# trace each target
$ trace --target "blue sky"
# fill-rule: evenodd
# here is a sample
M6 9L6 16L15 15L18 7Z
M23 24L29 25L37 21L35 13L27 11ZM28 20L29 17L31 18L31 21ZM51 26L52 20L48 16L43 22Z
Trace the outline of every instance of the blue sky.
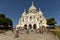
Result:
M31 5L32 1L33 1L37 9L41 8L41 9L43 13L46 18L54 17L56 19L57 23L57 25L60 25L60 0L0 0L0 13L7 15L5 16L9 18L13 21L13 25L15 28L21 16L23 11L24 11L25 8L27 12L28 10Z

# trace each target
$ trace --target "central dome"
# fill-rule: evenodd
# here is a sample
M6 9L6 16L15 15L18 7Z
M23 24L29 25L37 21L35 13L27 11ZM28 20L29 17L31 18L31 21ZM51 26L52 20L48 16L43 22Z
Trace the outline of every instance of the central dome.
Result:
M28 9L31 10L37 10L36 7L35 7L33 2L32 1L32 6Z

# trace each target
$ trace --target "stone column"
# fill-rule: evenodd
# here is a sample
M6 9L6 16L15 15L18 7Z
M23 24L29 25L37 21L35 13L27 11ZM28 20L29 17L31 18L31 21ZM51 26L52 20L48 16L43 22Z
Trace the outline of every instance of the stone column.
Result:
M29 25L27 23L27 29L29 29Z
M39 27L39 24L38 23L36 29L40 28Z
M31 24L32 26L31 30L33 31L33 24Z
M27 23L27 32L25 33L29 34L29 25Z

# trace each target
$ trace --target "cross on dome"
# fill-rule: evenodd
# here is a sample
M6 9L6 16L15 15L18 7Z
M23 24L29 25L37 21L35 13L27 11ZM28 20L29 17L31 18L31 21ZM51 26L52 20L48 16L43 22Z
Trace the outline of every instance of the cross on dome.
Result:
M39 12L41 9L42 8L39 8Z
M32 2L32 6L34 6L34 2Z
M25 8L23 13L27 13L26 12Z

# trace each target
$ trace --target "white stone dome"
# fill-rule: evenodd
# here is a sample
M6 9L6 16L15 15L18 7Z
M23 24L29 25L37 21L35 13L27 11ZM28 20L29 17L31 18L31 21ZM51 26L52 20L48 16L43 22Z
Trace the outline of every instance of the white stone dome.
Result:
M31 10L37 10L36 7L35 7L33 2L32 1L32 6L28 9Z
M43 14L40 8L39 9L39 14L42 15L43 15Z
M22 16L25 16L26 14L25 8L24 11L22 14Z

